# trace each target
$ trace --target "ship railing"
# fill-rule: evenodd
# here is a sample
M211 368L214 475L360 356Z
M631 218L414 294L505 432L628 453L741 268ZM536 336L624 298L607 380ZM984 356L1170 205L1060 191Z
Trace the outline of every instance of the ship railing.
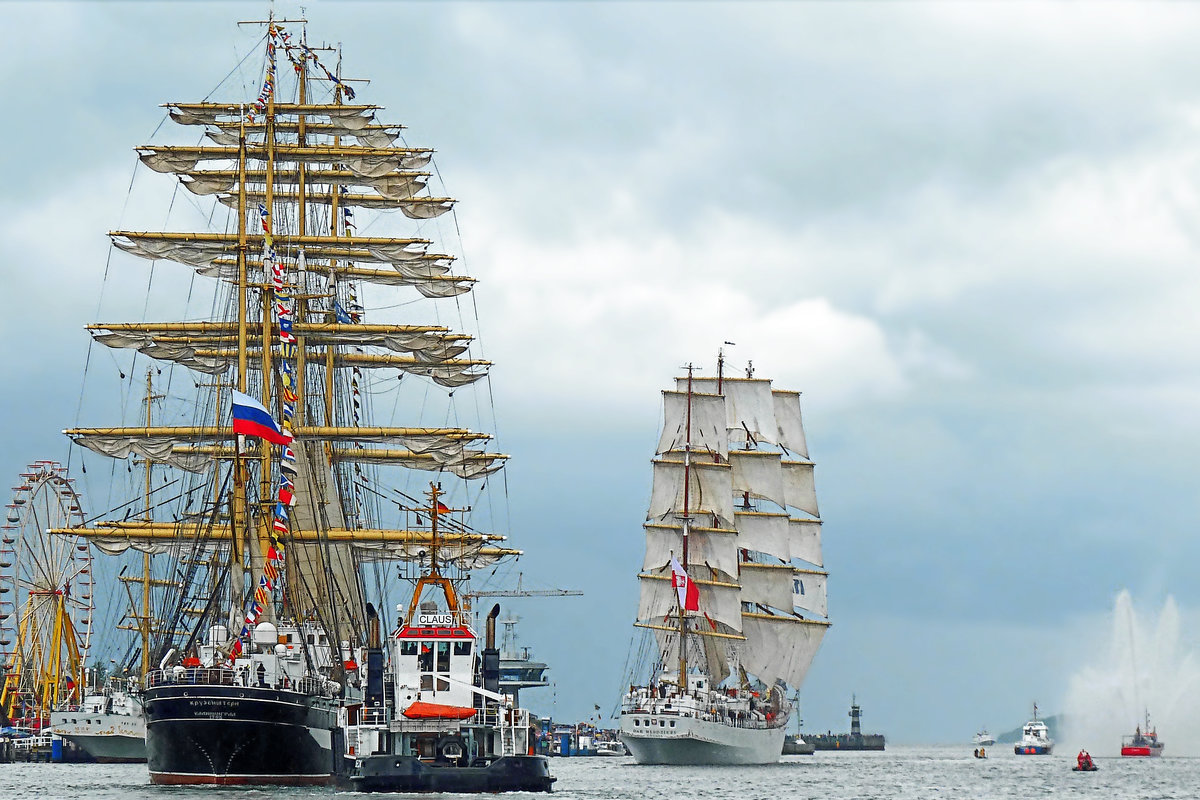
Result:
M233 670L221 668L192 668L154 670L147 673L145 681L147 687L171 684L200 685L224 685L231 686L236 685L235 674Z
M13 740L13 746L15 750L38 750L51 747L52 743L52 736L48 734L41 734L39 735Z
M707 711L690 706L682 707L673 703L668 709L665 703L657 702L648 704L630 704L623 706L622 713L627 715L642 714L659 716L695 718L703 721L716 722L733 727L756 729L766 729L782 727L785 723L783 717L768 718L759 712L732 712L722 708L710 707Z
M257 685L246 670L233 670L215 667L210 668L195 667L154 670L146 675L146 687L164 685L212 685L253 687ZM266 687L295 692L299 694L332 697L335 691L325 679L308 676L296 679L281 680L278 684Z
M311 676L305 676L289 682L290 684L286 688L301 694L332 697L334 693L334 690L330 683L323 678L319 678Z
M359 713L359 724L368 725L387 725L390 721L390 715L386 708L363 708Z

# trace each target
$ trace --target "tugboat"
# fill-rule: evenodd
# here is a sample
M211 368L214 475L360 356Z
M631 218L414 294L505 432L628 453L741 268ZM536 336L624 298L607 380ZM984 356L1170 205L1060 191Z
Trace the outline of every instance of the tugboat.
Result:
M363 703L347 703L340 711L339 725L345 733L344 764L337 777L340 787L357 792L429 792L452 793L522 791L550 791L553 783L545 756L535 755L535 737L529 712L515 705L511 696L500 692L500 652L496 646L495 624L501 607L494 605L486 620L485 647L478 658L475 653L476 635L470 626L470 612L460 607L454 583L440 573L438 563L438 518L449 510L440 503L438 486L431 484L429 513L432 535L428 572L418 579L409 606L396 609L405 616L389 642L390 664L385 670L378 615L368 606L368 645L366 649L366 689ZM425 588L441 589L442 601L421 599Z
M1038 719L1037 714L1038 708L1035 702L1033 708L1033 719L1025 724L1022 738L1014 747L1015 755L1050 755L1054 744L1049 735L1048 727Z
M1123 737L1121 752L1121 756L1138 757L1156 757L1161 756L1164 746L1163 742L1158 739L1156 729L1151 727L1148 710L1145 717L1145 729L1140 726L1135 727L1135 735Z

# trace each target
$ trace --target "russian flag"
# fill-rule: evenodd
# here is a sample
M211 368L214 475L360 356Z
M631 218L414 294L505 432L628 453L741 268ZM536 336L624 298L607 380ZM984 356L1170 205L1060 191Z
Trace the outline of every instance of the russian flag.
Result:
M243 435L259 437L274 444L287 445L293 438L281 429L264 406L249 395L233 390L232 401L233 431L235 435Z

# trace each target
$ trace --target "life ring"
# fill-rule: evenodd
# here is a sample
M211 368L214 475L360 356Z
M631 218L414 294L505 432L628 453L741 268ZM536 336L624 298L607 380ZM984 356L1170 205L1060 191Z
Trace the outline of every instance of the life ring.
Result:
M451 762L457 762L466 755L466 745L464 739L460 736L456 734L447 734L438 739L436 746L436 757L440 760Z

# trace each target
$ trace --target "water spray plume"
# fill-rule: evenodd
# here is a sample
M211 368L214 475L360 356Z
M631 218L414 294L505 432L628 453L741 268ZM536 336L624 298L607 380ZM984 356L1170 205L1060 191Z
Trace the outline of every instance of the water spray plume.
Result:
M1065 752L1085 747L1095 755L1118 756L1122 737L1134 734L1135 726L1144 726L1147 711L1165 746L1165 755L1192 756L1200 753L1200 656L1181 646L1180 612L1173 598L1168 597L1156 619L1138 614L1128 591L1119 592L1115 600L1107 650L1098 650L1093 664L1076 672L1069 681L1064 709L1065 723L1060 749Z

